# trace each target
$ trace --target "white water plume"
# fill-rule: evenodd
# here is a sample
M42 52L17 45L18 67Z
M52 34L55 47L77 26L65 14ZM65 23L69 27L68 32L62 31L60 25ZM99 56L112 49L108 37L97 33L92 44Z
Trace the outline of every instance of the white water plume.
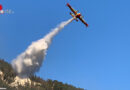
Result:
M17 58L12 61L12 66L15 71L18 75L20 77L28 77L28 76L33 74L39 70L41 66L43 61L46 54L46 52L48 48L51 43L52 40L55 35L67 25L75 19L72 19L74 18L70 19L67 21L63 22L54 29L51 32L41 39L37 41L33 42L32 43L25 51L26 52L24 52L17 56Z

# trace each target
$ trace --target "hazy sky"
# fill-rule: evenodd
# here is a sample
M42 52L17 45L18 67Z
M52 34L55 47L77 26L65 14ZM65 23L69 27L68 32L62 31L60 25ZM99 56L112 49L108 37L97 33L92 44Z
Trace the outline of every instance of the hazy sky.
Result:
M37 74L39 76L46 80L47 79L57 80L66 83L71 84L78 87L84 88L90 90L130 90L130 24L130 1L128 0L45 0L0 0L0 2L3 6L4 10L8 9L12 9L14 12L14 14L6 15L0 15L0 58L2 58L9 62L11 62L15 57L21 53L30 45L32 41L35 41L41 38L48 33L51 29L56 27L58 24L71 18L69 14L70 10L65 6L68 1L74 8L79 10L82 14L89 25L88 29L80 22L74 21L63 29L63 31L58 34L54 39L48 51L44 62L40 70Z

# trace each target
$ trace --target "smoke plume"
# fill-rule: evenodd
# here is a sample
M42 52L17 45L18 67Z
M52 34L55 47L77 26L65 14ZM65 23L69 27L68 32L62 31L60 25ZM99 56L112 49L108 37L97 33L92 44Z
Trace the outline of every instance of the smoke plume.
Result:
M32 44L25 50L26 51L22 53L18 56L12 61L12 66L15 71L18 75L20 77L28 77L28 76L33 74L39 70L41 66L43 61L46 54L46 52L48 48L52 41L52 40L57 33L58 35L58 32L64 28L64 26L68 25L68 24L74 20L72 19L74 18L70 19L67 21L63 22L54 29L52 29L52 31L44 37L39 40L38 40L34 42L32 42Z

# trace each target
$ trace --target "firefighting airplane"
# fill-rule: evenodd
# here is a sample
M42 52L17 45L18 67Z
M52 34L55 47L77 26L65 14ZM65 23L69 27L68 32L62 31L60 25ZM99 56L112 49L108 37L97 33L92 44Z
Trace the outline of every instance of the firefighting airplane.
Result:
M87 22L85 22L85 20L83 19L83 16L80 13L78 13L78 11L74 10L68 2L67 5L73 13L70 12L70 14L75 20L78 21L78 19L79 19L80 21L82 21L83 24L85 24L88 27L88 25ZM79 18L77 19L77 18ZM74 14L73 13L74 13Z

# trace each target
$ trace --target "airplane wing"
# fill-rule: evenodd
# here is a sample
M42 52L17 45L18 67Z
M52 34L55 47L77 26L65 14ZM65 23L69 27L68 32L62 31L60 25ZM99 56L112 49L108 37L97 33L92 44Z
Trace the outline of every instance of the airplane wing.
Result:
M82 21L81 22L83 23L88 27L87 21L86 23L85 20L81 17L78 18Z
M74 14L76 15L77 13L70 5L68 2L67 5Z

